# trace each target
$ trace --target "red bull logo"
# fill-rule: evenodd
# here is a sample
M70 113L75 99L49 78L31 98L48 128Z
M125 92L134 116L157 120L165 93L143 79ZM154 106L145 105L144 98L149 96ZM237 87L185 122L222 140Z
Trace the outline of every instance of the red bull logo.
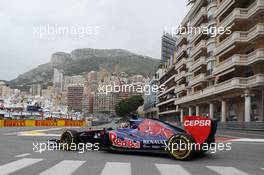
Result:
M113 146L127 148L140 148L140 142L138 141L134 142L133 140L125 139L123 140L117 137L117 134L114 132L110 132L109 134L109 138Z

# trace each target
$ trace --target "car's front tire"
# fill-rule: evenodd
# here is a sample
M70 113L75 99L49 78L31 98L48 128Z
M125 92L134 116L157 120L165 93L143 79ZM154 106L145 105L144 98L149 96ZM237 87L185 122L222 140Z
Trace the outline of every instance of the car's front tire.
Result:
M178 133L180 134L176 134L171 137L168 142L169 150L170 155L176 159L179 160L187 160L191 159L194 155L195 151L195 142L193 138L189 135L184 133Z
M60 144L60 148L67 151L72 150L71 148L72 144L78 144L79 137L79 133L77 131L73 130L70 130L68 129L64 131L61 136L59 144Z

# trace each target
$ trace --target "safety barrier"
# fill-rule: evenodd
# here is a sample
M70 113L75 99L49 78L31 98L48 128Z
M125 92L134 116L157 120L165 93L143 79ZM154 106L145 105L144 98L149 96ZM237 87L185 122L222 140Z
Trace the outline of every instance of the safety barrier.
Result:
M86 121L78 120L0 120L0 127L22 127L39 126L87 126L87 122Z

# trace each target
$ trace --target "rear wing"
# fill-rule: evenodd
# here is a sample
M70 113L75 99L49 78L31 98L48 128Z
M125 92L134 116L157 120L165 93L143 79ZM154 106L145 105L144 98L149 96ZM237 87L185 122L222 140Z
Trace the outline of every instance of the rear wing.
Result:
M184 119L184 127L188 134L189 133L191 135L196 142L197 143L201 144L205 142L209 142L210 143L215 141L215 138L214 138L217 128L217 121L213 120L209 118L198 116L185 116Z

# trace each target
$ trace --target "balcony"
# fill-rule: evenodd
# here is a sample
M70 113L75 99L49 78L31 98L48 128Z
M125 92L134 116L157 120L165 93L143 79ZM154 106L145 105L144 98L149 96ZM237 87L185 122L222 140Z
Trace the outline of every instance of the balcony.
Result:
M236 8L224 19L223 20L219 25L219 26L223 27L227 28L225 27L231 26L232 23L237 20L250 20L250 18L260 10L264 10L264 1L262 0L256 0L254 3L247 8Z
M186 88L185 84L182 84L178 86L177 85L174 91L175 95L176 94L186 89Z
M215 17L217 17L224 13L225 13L225 11L229 9L235 2L235 0L223 0L218 6L218 7L215 13Z
M176 82L185 77L186 71L181 71L180 73L175 76L175 82Z
M177 64L176 62L175 69L176 70L180 68L187 63L187 62L186 58L182 58Z
M156 97L160 97L166 94L175 89L175 86L173 86L167 89L163 92L162 92Z
M206 78L206 74L204 73L202 73L196 76L190 81L189 85L192 86L204 81L206 81L205 76Z
M198 10L199 10L200 7L201 9L203 5L200 4L202 4L206 1L203 0L196 0L192 6L186 17L188 17L183 19L185 20L183 20L186 24L189 20L189 16L190 16L196 12Z
M193 32L192 30L193 33L189 35L191 36L190 41L192 43L197 42L195 41L203 35L202 29L206 27L207 28L208 27L208 23L204 23L200 26L201 32Z
M211 44L216 43L216 38L214 37L210 37L207 41L207 46Z
M202 57L200 58L194 62L190 69L192 71L202 66L202 65L206 65L206 58L204 57Z
M176 57L177 59L181 57L184 53L185 51L186 53L186 48L187 48L186 44L182 45L176 52Z
M174 110L169 110L161 112L158 112L159 115L162 115L174 113L178 112L176 109ZM175 108L176 108L176 107L175 106Z
M264 36L264 24L262 23L260 23L251 28L250 30L245 32L246 31L237 31L233 32L233 34L229 36L220 43L219 44L216 48L216 55L224 51L228 51L234 43L239 42L245 42L243 43L254 41L257 37L262 36Z
M255 87L260 86L264 86L264 74L258 74L251 77L245 78L244 77L242 78L236 77L211 87L209 87L197 93L183 97L179 99L175 99L175 105L179 105L185 103L192 102L190 101L198 100L202 98L206 98L210 96L223 93L231 90L238 89L243 89Z
M176 99L173 97L170 98L162 101L159 101L159 103L157 103L157 107L161 106L174 101Z
M217 64L213 72L213 74L218 74L235 66L246 66L255 63L259 61L264 61L264 49L257 49L257 50L247 55L238 55L240 54L235 55L224 61Z
M180 46L181 43L185 40L187 40L187 34L184 34L180 35L180 36L176 41L176 47Z
M208 11L212 8L213 8L217 7L217 3L218 2L214 1L210 3L209 4L207 7L207 11Z
M206 41L205 40L201 40L199 43L199 44L196 45L191 52L191 57L193 57L197 54L202 51L203 48L207 48L206 45Z
M192 26L195 27L201 18L206 17L207 19L207 8L206 7L202 7L198 13L193 19L191 22Z
M172 80L174 81L174 79L176 75L175 73L174 75L173 75L167 79L164 83L161 84L164 85L165 85Z

